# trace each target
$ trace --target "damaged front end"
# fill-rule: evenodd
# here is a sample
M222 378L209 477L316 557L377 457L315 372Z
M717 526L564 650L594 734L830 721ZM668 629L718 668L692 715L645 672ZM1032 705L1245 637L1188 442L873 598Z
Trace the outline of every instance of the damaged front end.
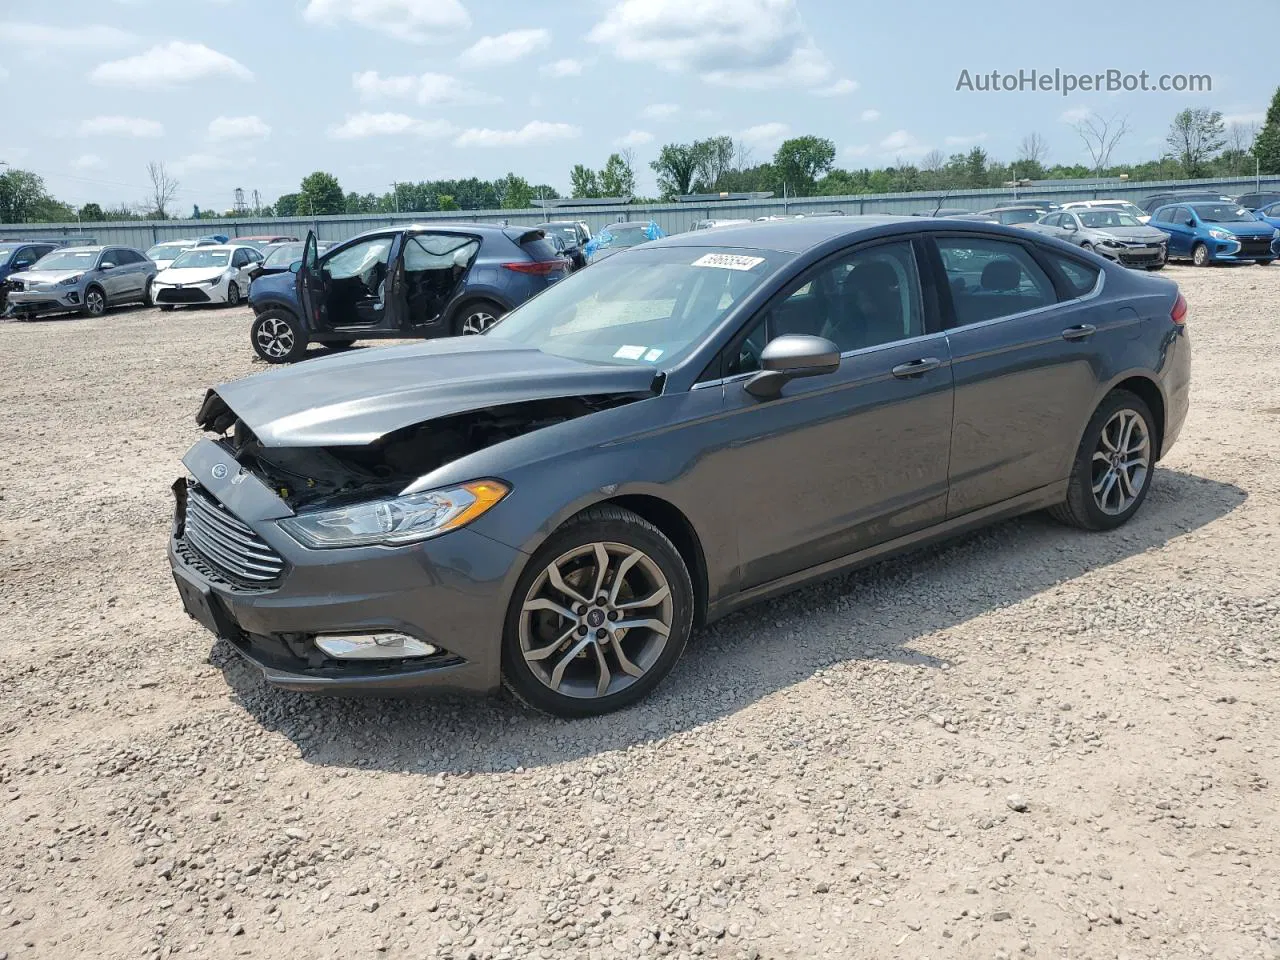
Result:
M455 414L397 429L365 445L282 447L264 445L250 428L211 393L199 418L210 431L224 434L217 442L247 471L257 477L294 511L334 507L397 495L417 480L444 465L505 441L593 413L618 407L648 394L615 394L535 400Z

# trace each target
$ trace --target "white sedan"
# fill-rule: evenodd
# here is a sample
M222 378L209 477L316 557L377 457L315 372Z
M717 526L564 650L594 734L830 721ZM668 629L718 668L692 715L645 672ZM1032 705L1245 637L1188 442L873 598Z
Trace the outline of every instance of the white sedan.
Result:
M262 255L255 248L244 245L229 244L200 247L186 250L172 264L157 275L152 286L154 301L163 310L171 310L177 305L220 303L234 306L240 303L250 286L252 269L262 260Z

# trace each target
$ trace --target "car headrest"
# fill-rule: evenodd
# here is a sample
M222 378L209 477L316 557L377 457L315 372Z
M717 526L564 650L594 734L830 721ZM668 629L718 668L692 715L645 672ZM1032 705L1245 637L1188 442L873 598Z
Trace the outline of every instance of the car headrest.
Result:
M981 287L986 290L1007 291L1016 289L1020 285L1021 275L1021 270L1017 263L1008 257L1000 257L989 262L984 268L981 275Z
M870 260L855 267L848 275L842 285L844 291L856 291L872 299L880 299L893 296L899 282L897 274L891 266L882 260Z

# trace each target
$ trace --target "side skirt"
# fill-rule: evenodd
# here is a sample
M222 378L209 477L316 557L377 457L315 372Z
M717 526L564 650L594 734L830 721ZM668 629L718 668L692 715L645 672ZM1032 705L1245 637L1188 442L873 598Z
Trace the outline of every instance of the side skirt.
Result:
M711 622L752 603L787 592L809 584L830 578L916 548L963 534L997 521L1051 507L1065 500L1069 481L1063 480L1012 498L866 549L751 588L718 601L707 607L706 622Z

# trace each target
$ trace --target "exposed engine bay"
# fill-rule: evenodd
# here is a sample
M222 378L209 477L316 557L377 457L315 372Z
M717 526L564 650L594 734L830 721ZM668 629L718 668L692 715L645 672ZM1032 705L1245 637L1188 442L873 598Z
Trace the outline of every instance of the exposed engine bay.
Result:
M265 447L242 421L221 419L211 427L229 432L219 441L243 468L259 478L293 509L318 505L331 506L395 495L418 478L447 463L496 444L579 417L626 404L647 394L613 394L600 396L558 398L523 402L457 414L394 431L365 446L318 447Z

